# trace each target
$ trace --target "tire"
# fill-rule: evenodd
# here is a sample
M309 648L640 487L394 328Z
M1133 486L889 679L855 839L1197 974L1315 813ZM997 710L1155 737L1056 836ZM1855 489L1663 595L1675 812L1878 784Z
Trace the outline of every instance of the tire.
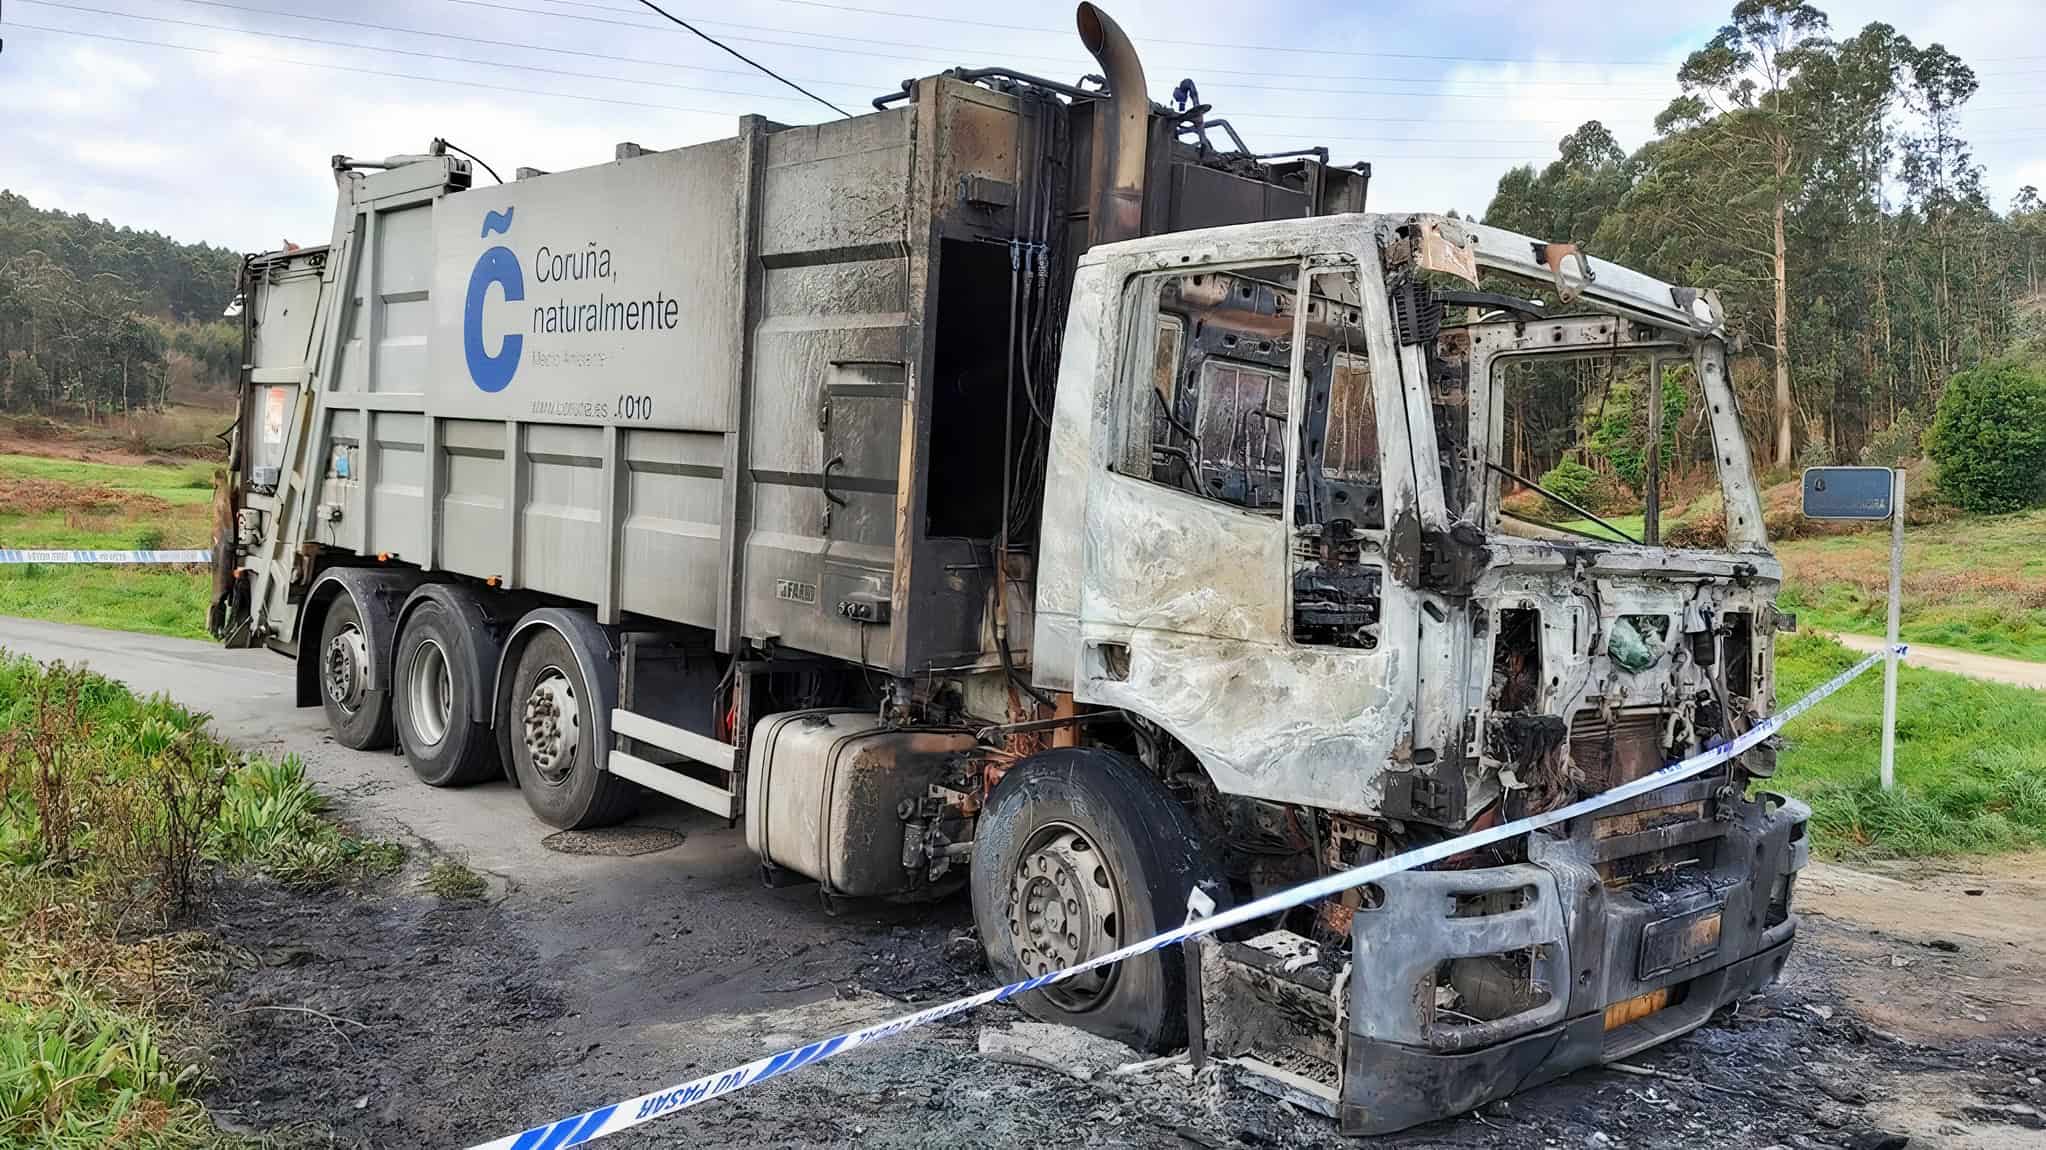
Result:
M1115 752L1083 748L1055 750L1030 757L1003 775L977 822L971 879L975 918L991 967L1004 982L1028 978L1154 934L1183 922L1190 890L1220 873L1204 850L1194 819L1142 765ZM1024 1011L1041 1020L1073 1025L1155 1053L1186 1045L1184 962L1176 948L1128 959L1099 975L1086 975L1017 997ZM1046 904L1044 894L1064 894L1062 906Z
M397 741L414 773L424 782L435 787L465 785L500 776L494 737L488 726L477 722L474 703L476 680L481 673L470 657L471 648L458 639L460 624L439 601L425 599L412 610L400 635L392 679L393 716Z
M357 750L377 750L389 747L394 739L389 689L367 689L364 685L375 655L353 596L343 592L329 605L321 627L317 675L322 705L337 743Z
M521 652L511 694L499 717L505 725L516 778L531 811L545 822L564 829L582 829L613 824L631 815L637 807L640 791L634 783L595 768L593 726L585 720L591 708L604 704L587 683L568 641L552 628L542 628Z

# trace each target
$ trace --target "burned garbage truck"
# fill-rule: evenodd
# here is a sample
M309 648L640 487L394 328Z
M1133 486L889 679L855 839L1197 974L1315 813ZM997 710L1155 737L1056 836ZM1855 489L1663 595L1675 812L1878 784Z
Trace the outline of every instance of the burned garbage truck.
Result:
M745 116L735 137L483 186L446 147L374 163L335 158L339 200L330 244L250 258L243 282L247 369L219 547L215 632L295 659L299 704L322 706L340 743L398 749L427 786L511 779L543 823L586 828L624 820L651 791L740 823L769 880L814 881L825 898L934 899L967 889L992 968L1004 977L1044 973L1182 922L1196 886L1225 904L1600 792L1745 731L1769 710L1778 582L1736 409L1718 300L1546 241L1439 215L1365 212L1366 167L1332 165L1325 151L1256 155L1183 84L1173 107L1153 104L1132 46L1105 14L1081 4L1078 24L1104 75L1069 84L994 68L921 78L856 117L797 127ZM1807 811L1763 789L1773 753L1762 747L1692 781L1257 924L1184 956L1164 951L1030 992L1027 1010L1158 1050L1188 1044L1319 1099L1353 1133L1394 1131L1686 1032L1785 963ZM1596 413L1627 401L1683 426L1647 437L1641 517L1604 517L1538 479L1580 417L1536 419L1561 399ZM1666 546L1655 486L1680 463L1718 492L1723 533Z

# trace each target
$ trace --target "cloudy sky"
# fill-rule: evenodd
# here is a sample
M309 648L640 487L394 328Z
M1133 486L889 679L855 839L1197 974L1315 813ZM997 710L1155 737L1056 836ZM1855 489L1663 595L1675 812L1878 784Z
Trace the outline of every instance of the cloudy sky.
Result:
M518 165L554 170L609 160L618 140L662 148L731 134L745 111L797 123L834 114L625 0L0 0L0 184L45 205L243 250L326 240L333 194L327 158L421 151L438 134L477 154L509 178ZM1727 4L1488 3L1477 0L1105 0L1137 43L1158 101L1184 76L1261 151L1324 142L1339 160L1371 160L1373 207L1482 210L1501 170L1553 157L1554 140L1585 119L1601 118L1630 148L1649 136L1651 118L1675 92L1674 65L1724 21ZM1070 5L913 0L666 0L669 9L840 106L856 110L903 79L957 65L996 65L1069 80L1094 68L1071 30ZM2046 182L2046 9L2036 0L1819 0L1843 36L1872 20L1888 21L1919 43L1941 41L1976 68L1982 87L1963 119L1999 208L2019 186Z

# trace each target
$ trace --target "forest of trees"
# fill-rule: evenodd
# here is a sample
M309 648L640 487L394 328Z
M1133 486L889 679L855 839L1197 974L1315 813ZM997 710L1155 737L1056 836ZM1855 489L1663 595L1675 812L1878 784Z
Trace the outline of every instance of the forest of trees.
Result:
M1970 67L1937 43L1921 47L1889 26L1874 22L1848 38L1833 38L1825 14L1807 2L1739 0L1729 24L1680 66L1681 95L1656 119L1657 136L1629 155L1599 121L1587 122L1560 142L1560 157L1545 168L1519 167L1501 177L1484 221L1540 237L1579 242L1595 254L1681 284L1718 288L1744 353L1734 366L1757 460L1777 467L1861 458L1866 447L1912 455L1917 429L1928 427L1948 379L2017 345L2038 347L2046 321L2046 209L2036 188L2024 187L2001 214L1990 202L1958 116L1979 85Z
M83 216L38 209L20 195L0 190L0 410L75 415L91 419L142 408L162 408L172 392L222 390L234 382L241 350L239 327L219 318L234 291L240 258L222 248L178 243L154 232L140 232Z

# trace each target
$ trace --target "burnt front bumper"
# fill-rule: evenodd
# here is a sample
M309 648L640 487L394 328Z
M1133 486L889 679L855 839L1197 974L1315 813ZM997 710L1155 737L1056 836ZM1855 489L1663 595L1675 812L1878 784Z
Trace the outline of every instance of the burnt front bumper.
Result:
M1527 863L1480 869L1407 872L1382 880L1379 905L1354 916L1340 1117L1345 1134L1385 1133L1460 1113L1583 1067L1614 1061L1700 1026L1720 1007L1777 979L1798 923L1789 906L1795 873L1806 863L1808 807L1773 794L1752 800L1714 793L1720 780L1687 782L1530 837Z

